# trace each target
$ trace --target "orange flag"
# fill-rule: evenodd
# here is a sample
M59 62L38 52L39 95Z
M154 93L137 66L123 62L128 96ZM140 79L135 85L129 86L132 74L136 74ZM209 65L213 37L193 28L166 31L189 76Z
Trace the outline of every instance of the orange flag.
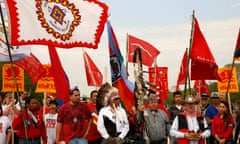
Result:
M13 92L17 90L14 79L14 75L13 73L11 64L4 64L2 68L2 90L0 91L5 92ZM22 92L23 90L24 92L24 70L20 67L16 65L14 65L14 69L13 67L15 74L18 87L18 90Z

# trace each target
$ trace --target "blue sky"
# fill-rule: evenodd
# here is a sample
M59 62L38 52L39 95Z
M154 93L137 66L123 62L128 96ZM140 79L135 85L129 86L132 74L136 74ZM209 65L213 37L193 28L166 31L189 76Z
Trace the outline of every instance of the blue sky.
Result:
M126 34L128 33L149 42L160 50L160 54L157 59L157 64L160 66L168 66L168 71L169 89L175 85L183 53L189 45L191 26L191 19L192 11L195 10L195 15L198 20L201 29L206 39L218 65L222 67L227 63L231 63L233 51L236 41L238 31L240 27L240 1L232 0L101 0L109 6L109 18L119 42L120 47L123 56L125 56L126 48ZM68 50L64 49L58 49L59 55L63 65L70 79L71 87L78 85L83 94L88 95L94 87L87 87L83 62L82 50L77 48ZM104 80L110 82L109 61L107 34L106 29L104 30L98 49L85 49L99 67L104 75ZM36 46L31 50L40 60L43 63L50 63L47 48L36 48L42 46ZM133 75L131 68L129 71L130 75Z

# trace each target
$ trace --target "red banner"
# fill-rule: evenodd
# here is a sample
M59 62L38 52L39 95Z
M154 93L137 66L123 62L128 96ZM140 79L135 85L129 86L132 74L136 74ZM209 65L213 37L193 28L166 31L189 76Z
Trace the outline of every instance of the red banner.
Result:
M156 89L155 89L159 94L159 96L161 100L165 100L167 99L168 87L168 67L150 67L149 70L149 81L151 84L155 84L156 85Z

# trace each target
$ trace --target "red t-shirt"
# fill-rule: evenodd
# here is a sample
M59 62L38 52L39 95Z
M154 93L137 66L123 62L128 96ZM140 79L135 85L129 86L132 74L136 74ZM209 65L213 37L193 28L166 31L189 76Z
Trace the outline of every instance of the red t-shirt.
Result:
M37 126L35 125L31 117L24 108L23 112L25 121L28 121L29 126L25 126L27 127L27 133L28 139L42 137L44 142L46 143L47 141L46 131L45 126L43 120L43 116L41 112L42 111L37 110L31 113L37 118L38 122L37 121ZM16 133L19 138L21 138L26 139L25 132L25 130L22 116L19 114L17 114L14 118L12 124L13 129L16 130Z
M235 124L232 116L230 119L230 120L229 124L225 125L224 121L220 116L219 114L217 115L213 118L212 125L212 134L214 137L216 133L220 139L221 138L222 139L223 138L227 140L231 139L233 135L233 129L235 126Z
M59 111L58 114L57 122L60 123L62 123L62 127L60 136L60 140L62 140L66 142L67 143L74 137L78 137L82 138L85 133L88 126L88 122L91 118L91 114L89 109L86 103L80 102L76 105L72 105L69 103L67 103L61 106Z
M101 138L101 136L97 129L97 122L96 124L97 120L98 116L97 118L97 113L96 106L91 102L87 104L89 105L88 106L90 110L92 115L93 122L91 126L91 127L87 136L87 140L89 141L93 141L97 140Z

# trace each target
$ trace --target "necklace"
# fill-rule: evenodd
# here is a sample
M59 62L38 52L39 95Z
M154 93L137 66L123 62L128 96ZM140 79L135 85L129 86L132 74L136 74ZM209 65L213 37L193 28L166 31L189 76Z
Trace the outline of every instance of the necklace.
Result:
M77 123L78 122L77 115L77 109L74 110L73 107L76 107L76 105L70 103L71 107L71 112L73 116L73 123Z

